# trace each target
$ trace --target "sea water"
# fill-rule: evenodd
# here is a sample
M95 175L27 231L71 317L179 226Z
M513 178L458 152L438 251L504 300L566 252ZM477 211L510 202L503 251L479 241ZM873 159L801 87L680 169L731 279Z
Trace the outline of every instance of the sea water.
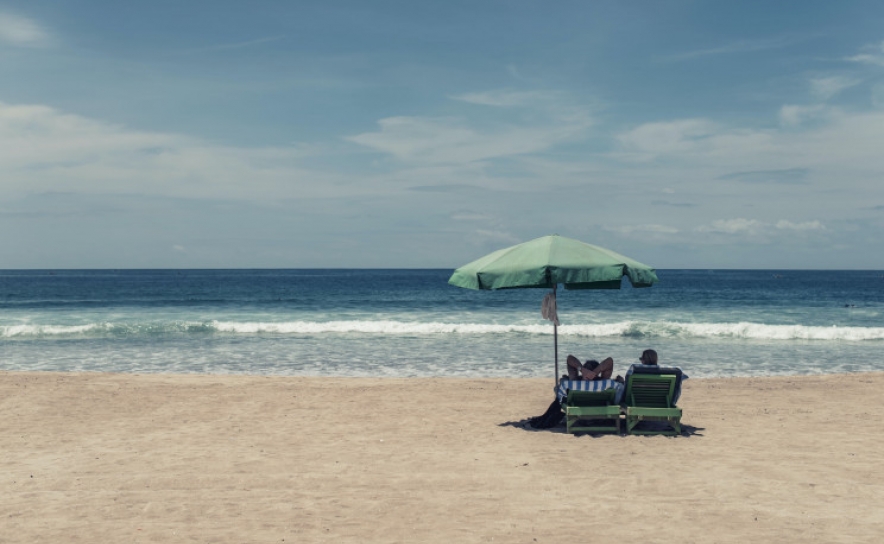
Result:
M447 285L451 270L309 270L150 270L0 271L0 370L226 373L325 376L401 376L554 377L554 326L541 317L540 308L546 289L471 291ZM651 288L633 289L625 280L622 290L557 290L559 372L569 352L582 359L614 357L615 370L622 373L647 348L657 349L661 363L681 366L691 377L748 376L884 371L884 271L658 270L660 283Z

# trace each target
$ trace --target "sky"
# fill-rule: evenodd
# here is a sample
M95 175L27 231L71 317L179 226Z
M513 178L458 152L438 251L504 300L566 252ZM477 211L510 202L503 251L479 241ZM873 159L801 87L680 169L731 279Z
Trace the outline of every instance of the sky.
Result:
M499 248L554 233L612 249L656 268L884 269L884 3L877 1L558 1L199 1L0 1L0 268L454 268Z

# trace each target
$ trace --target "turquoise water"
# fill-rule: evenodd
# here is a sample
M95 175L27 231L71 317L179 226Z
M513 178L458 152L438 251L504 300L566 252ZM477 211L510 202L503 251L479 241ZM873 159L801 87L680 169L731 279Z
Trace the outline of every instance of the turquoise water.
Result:
M208 373L341 376L553 376L553 326L539 316L544 290L470 291L446 285L451 270L90 270L86 271L0 271L0 370L27 370ZM586 359L613 356L618 369L625 369L646 347L658 350L662 362L679 365L692 376L772 375L884 370L884 273L877 271L797 271L659 270L660 283L649 289L624 288L618 291L558 291L560 365L569 352Z

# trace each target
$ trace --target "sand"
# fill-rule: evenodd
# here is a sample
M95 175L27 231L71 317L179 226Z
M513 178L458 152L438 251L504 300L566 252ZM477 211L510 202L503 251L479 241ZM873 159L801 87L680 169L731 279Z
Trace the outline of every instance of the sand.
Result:
M552 398L551 379L359 379L0 372L0 542L464 542L543 543L582 542L881 542L884 534L884 438L878 426L884 418L884 374L688 380L681 399L688 435L676 437L568 436L561 427L547 432L524 428L524 418L542 413Z

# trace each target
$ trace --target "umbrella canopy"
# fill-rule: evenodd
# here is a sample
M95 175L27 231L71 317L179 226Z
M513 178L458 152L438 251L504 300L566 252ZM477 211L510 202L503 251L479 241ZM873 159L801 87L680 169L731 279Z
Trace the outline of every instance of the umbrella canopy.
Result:
M543 315L554 323L555 373L558 382L558 352L557 331L558 321L555 300L555 292L557 284L563 284L566 289L620 289L624 275L628 278L633 287L649 287L659 281L653 268L607 249L556 235L551 235L499 250L456 269L449 280L450 285L471 289L549 288L553 290L543 301Z
M497 251L456 269L449 280L449 284L470 289L553 288L558 284L563 284L566 289L619 289L622 277L626 275L633 287L649 287L659 281L653 268L607 249L556 235L550 235Z

